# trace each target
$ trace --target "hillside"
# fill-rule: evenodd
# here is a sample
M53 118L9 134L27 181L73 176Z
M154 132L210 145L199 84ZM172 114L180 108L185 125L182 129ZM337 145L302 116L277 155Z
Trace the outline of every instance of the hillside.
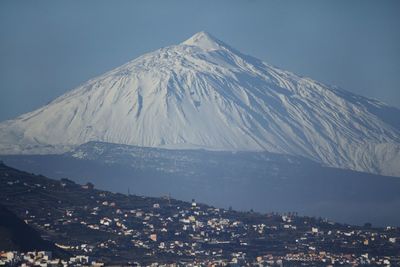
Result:
M298 216L296 212L281 214L274 213L262 214L254 212L240 212L216 208L202 204L178 201L170 198L153 198L119 194L94 189L92 185L79 185L67 179L55 180L19 171L0 164L0 185L2 189L0 196L0 202L37 229L48 238L72 254L87 255L106 264L124 264L179 263L185 265L196 262L203 265L214 264L274 264L318 266L326 262L335 262L340 265L367 264L382 264L387 261L395 265L400 263L399 245L400 229L395 227L379 228L367 224L361 227L335 223L328 220ZM16 218L6 211L6 218ZM20 221L16 220L16 226L20 225Z

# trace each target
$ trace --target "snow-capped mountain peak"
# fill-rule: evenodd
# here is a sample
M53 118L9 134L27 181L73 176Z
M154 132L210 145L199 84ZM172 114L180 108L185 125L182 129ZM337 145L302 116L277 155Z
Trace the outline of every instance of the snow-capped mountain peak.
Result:
M214 37L210 34L204 31L202 31L195 34L191 37L185 41L180 44L184 44L183 45L195 46L208 51L221 49L224 45L223 42L220 41Z
M0 154L39 153L52 153L63 152L90 141L97 141L138 146L182 149L243 150L262 151L303 156L329 166L400 176L400 111L377 101L354 95L274 67L254 58L244 55L205 32L200 32L180 44L160 49L142 56L85 83L37 110L0 124Z

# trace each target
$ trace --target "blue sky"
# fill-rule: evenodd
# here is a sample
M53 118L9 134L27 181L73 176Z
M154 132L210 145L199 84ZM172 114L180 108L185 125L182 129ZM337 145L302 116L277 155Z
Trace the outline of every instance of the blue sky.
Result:
M331 0L286 1L282 0L204 1L177 0L113 1L90 0L80 1L37 1L2 0L0 6L0 120L9 119L42 106L63 93L85 81L122 64L146 52L183 41L198 31L205 30L244 53L257 57L271 64L304 76L308 76L325 83L337 85L352 92L381 100L393 106L400 106L400 1L360 0L355 1Z

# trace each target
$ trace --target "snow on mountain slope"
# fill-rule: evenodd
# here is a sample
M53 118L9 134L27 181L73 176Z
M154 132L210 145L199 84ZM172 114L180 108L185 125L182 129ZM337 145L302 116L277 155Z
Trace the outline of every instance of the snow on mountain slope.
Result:
M160 49L142 56L124 65L91 80L58 98L49 104L37 110L0 124L0 154L54 153L63 152L86 142L95 141L151 147L182 149L200 148L218 150L265 150L271 152L303 156L330 166L345 168L388 175L400 176L400 120L400 110L388 106L380 102L351 94L277 68L252 57L244 55L204 32L200 32L181 44Z

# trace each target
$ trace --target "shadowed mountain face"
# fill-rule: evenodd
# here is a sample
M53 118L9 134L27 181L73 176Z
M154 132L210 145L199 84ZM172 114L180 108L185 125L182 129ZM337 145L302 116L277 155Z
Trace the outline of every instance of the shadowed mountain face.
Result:
M89 141L98 141L139 146L175 149L190 149L199 148L224 151L260 151L305 157L328 166L394 176L400 176L400 130L399 125L400 111L377 101L354 95L280 69L241 53L206 33L200 32L184 42L146 54L124 65L91 80L37 110L0 124L0 154L45 154L69 151Z
M0 251L20 251L24 252L31 251L51 251L57 255L62 257L68 255L67 253L58 248L50 242L42 239L39 233L19 218L12 212L2 205L0 203Z
M193 197L198 201L220 207L267 212L276 211L282 212L295 211L305 215L326 217L340 222L360 224L370 222L376 225L400 225L400 217L397 211L400 210L400 180L395 177L389 177L327 167L304 158L264 152L234 152L195 150L177 150L137 147L95 142L91 142L81 146L70 152L62 155L10 156L0 157L7 164L23 170L56 178L68 177L80 183L93 182L96 187L117 192L154 196L164 196L169 194L175 198L190 201Z

